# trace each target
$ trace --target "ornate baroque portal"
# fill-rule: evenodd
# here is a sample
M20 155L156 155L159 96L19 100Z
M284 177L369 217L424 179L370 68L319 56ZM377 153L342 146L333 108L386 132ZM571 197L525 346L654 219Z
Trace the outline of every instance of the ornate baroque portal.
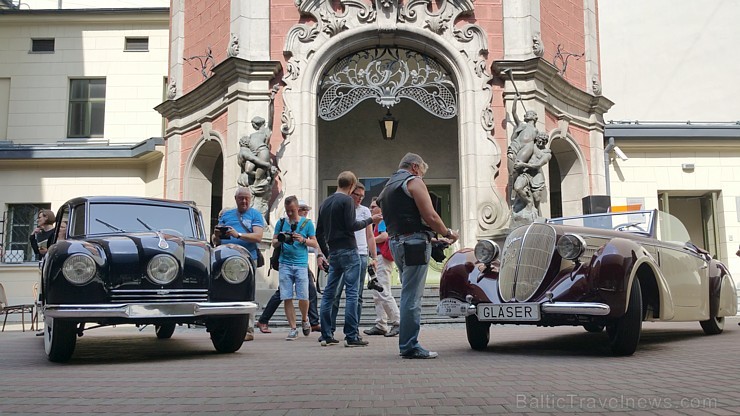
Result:
M457 117L460 161L461 218L463 245L473 245L478 237L498 234L508 226L509 210L493 183L499 171L502 153L493 139L492 76L489 71L487 35L480 26L457 20L474 12L473 0L442 0L434 12L431 8L431 0L409 0L400 5L398 0L342 0L340 10L335 10L330 0L296 0L296 7L307 22L294 25L287 34L283 52L287 61L284 83L281 131L285 137L280 165L293 168L283 173L283 185L286 192L309 196L310 203L317 204L317 122L319 117L325 120L338 118L366 99L373 99L389 109L402 98L411 99L436 116L446 118ZM342 68L353 58L355 68L371 71L375 75L346 72ZM387 75L396 81L389 83L383 80Z
M411 50L394 47L378 47L357 52L341 59L327 72L321 82L320 88L323 92L319 100L319 117L328 121L334 120L346 114L364 100L373 99L381 106L389 108L399 103L402 98L409 98L431 114L443 119L451 119L457 115L456 90L455 86L446 70L432 58Z

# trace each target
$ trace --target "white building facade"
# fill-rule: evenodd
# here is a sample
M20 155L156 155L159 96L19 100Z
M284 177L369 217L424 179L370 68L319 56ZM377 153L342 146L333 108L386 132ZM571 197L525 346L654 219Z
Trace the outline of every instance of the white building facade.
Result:
M163 196L163 119L153 108L164 99L167 73L169 26L168 1L157 8L134 7L106 9L45 9L47 2L24 1L19 9L8 2L0 10L0 208L3 212L0 234L3 249L0 261L0 282L5 288L11 303L32 303L31 285L38 280L38 264L28 244L28 236L35 226L36 213L42 208L56 209L67 200L80 195L112 195ZM95 3L99 6L116 6L115 2ZM70 1L65 7L86 7Z

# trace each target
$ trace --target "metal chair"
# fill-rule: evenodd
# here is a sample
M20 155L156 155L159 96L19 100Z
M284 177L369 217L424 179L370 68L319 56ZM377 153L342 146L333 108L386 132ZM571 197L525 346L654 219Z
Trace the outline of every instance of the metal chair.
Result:
M0 282L0 313L4 313L5 317L3 323L2 332L4 332L5 327L7 320L9 314L15 314L20 313L22 316L22 329L25 333L25 313L28 312L33 324L33 318L34 306L33 304L15 305L8 305L6 293L4 287Z

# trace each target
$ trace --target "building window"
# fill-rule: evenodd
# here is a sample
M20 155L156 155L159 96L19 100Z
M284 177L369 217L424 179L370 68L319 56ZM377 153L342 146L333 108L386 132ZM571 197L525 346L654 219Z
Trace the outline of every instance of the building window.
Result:
M29 238L36 226L36 219L40 210L50 208L50 204L8 204L8 210L3 216L3 223L0 232L4 233L2 240L3 249L2 262L7 263L16 263L34 261L38 260L32 250L30 244Z
M148 51L148 37L125 37L125 46L124 51Z
M98 137L103 137L104 131L104 127L106 84L106 79L72 79L70 86L68 137L75 138Z
M32 39L31 52L34 53L53 53L55 50L55 38L49 38L47 39Z

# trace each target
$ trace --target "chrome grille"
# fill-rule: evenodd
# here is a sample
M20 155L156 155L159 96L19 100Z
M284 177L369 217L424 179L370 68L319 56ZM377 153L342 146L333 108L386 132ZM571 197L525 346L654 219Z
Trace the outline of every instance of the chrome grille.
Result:
M208 289L113 289L111 292L111 302L116 303L151 303L174 302L208 302Z
M509 300L526 301L531 297L540 285L549 266L555 245L556 233L550 225L536 223L525 227L521 227L513 231L505 241L499 278L499 289L503 300Z
M514 288L516 277L516 272L519 255L524 236L528 227L519 227L512 231L506 239L502 252L502 257L499 275L499 290L503 300L509 300L514 298Z

